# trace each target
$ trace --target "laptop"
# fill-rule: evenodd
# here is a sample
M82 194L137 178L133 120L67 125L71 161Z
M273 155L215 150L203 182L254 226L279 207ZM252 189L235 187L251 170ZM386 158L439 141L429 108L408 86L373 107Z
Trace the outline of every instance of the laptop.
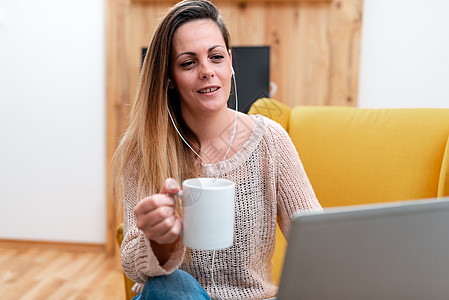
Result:
M326 209L323 213L307 214L297 214L292 222L277 300L328 299L364 299L449 299L449 197L384 204L352 206Z

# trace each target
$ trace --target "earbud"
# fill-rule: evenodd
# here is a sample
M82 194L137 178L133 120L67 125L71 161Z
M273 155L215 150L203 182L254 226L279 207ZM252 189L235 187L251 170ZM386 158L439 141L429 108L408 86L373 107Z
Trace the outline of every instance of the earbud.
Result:
M168 79L167 81L167 85L169 89L173 89L174 87L174 85L171 79Z
M231 66L231 70L233 75L235 75L235 74L232 64Z

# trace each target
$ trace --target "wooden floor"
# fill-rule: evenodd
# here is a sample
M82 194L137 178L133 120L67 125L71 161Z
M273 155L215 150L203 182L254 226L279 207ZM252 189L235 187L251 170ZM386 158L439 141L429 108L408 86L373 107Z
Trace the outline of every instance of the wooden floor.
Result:
M100 246L93 247L67 246L62 246L47 244L25 243L0 241L0 299L10 300L21 299L27 300L78 299L96 299L121 300L125 299L123 277L118 263L113 261L112 257L106 255Z

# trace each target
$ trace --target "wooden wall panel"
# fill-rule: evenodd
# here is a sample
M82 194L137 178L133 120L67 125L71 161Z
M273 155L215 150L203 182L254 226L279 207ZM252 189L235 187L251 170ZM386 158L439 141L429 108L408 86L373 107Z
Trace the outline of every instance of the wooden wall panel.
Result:
M273 53L271 67L271 80L278 85L278 93L273 97L290 106L301 104L322 104L324 96L328 94L326 87L329 69L328 64L329 56L328 45L325 39L329 4L314 4L287 4L276 6L269 10L269 20L272 25L267 28L269 42Z
M352 0L336 1L330 8L329 23L329 34L330 52L332 59L330 67L329 90L330 92L327 104L332 105L344 105L357 106L360 51L362 12L363 3L362 0L354 1Z
M271 80L277 84L278 88L274 98L288 105L342 105L357 106L360 41L361 19L363 0L335 0L331 2L301 1L246 1L219 0L214 1L221 10L230 32L232 44L236 46L267 45L271 46ZM176 1L156 1L106 0L107 56L107 180L111 179L110 161L120 137L127 123L127 117L137 81L141 60L141 48L147 46L159 20ZM115 243L115 226L121 222L121 216L115 213L112 204L112 196L108 189L108 219L107 248L110 253L118 253Z
M238 4L226 1L217 1L216 3L220 9L231 36L231 45L248 46L258 46L266 44L265 38L266 24L266 5L263 3L254 2L250 3L240 3Z

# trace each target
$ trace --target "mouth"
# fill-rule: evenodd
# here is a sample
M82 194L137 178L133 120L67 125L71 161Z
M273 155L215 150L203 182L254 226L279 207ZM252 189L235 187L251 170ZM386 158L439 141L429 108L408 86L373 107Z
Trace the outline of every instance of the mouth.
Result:
M198 93L203 94L210 93L214 92L220 88L218 87L210 87L208 88L200 89L198 92Z

